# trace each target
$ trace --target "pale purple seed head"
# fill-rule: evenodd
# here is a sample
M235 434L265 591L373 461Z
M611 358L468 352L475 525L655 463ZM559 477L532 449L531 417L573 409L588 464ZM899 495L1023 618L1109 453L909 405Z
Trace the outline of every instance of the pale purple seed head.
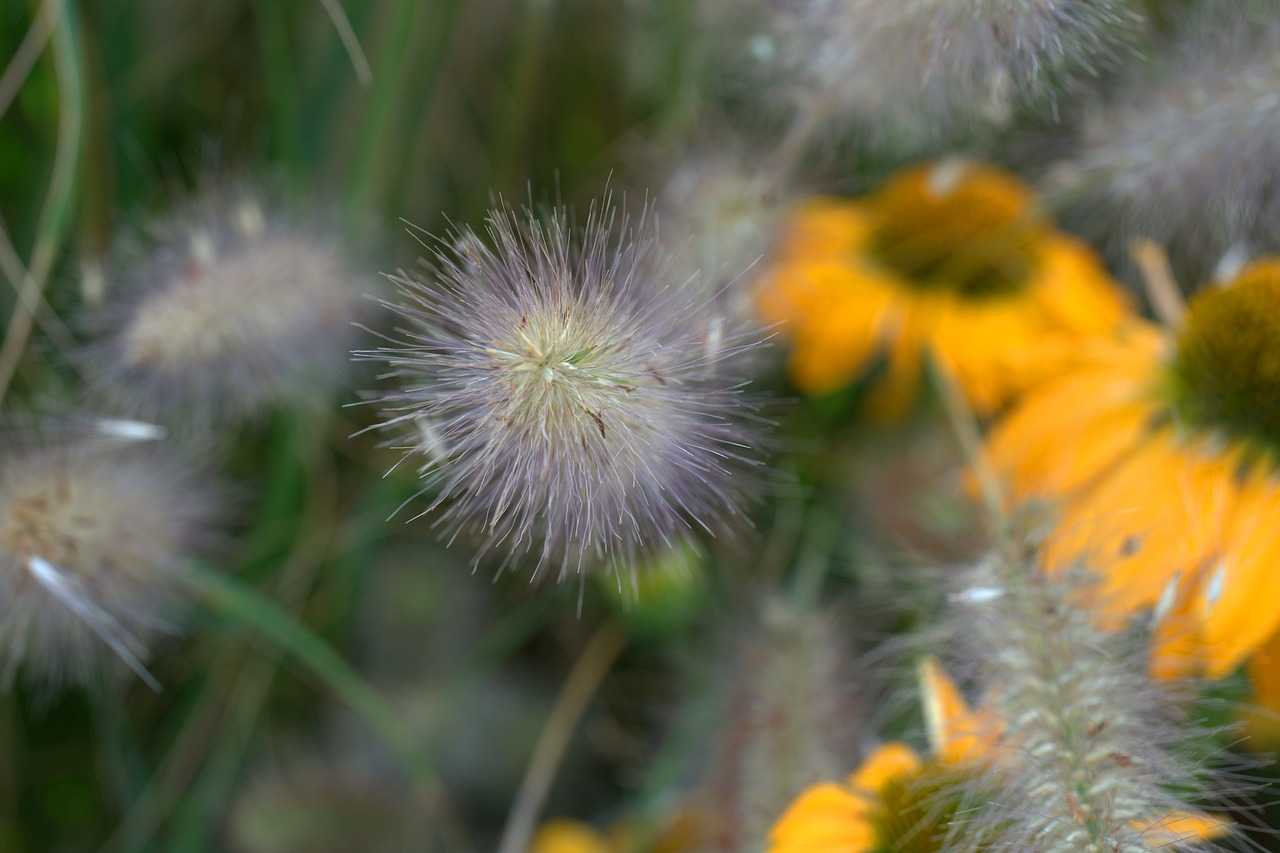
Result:
M1185 286L1212 278L1229 280L1242 259L1280 251L1280 194L1275 191L1280 179L1280 21L1275 4L1207 3L1193 5L1144 63L1135 64L1103 100L1093 103L1068 159L1057 166L1051 187L1065 205L1068 221L1123 266L1134 237L1152 239L1167 248Z
M400 388L380 397L386 423L410 438L401 448L421 461L420 472L436 497L423 514L439 509L451 536L473 536L478 560L490 552L563 576L610 564L633 563L647 552L683 543L696 531L713 534L729 528L757 490L761 438L756 402L742 392L741 356L757 339L735 329L698 287L665 279L653 221L643 216L635 228L606 199L577 231L563 209L540 221L532 212L500 208L489 214L485 237L463 228L450 247L438 250L428 280L397 276L401 301L392 307L404 321L398 341L360 356L387 363Z
M21 670L37 689L50 694L69 681L91 681L121 662L154 687L159 687L144 667L157 634L176 631L188 558L210 543L220 501L200 475L198 466L179 451L156 446L112 447L100 441L47 442L9 441L0 455L0 684L6 684Z
M114 410L175 426L209 428L256 416L275 405L323 398L344 377L354 336L353 322L363 319L366 284L353 271L336 228L288 213L253 190L213 186L171 214L122 239L109 265L104 302L90 320L102 333L85 358L96 396Z
M798 105L835 131L852 131L854 136L903 154L903 147L933 149L959 135L1007 126L1029 107L1047 116L1053 115L1057 96L1123 59L1145 30L1141 4L1128 0L780 0L701 0L705 21L718 27L754 12L758 32L748 43L760 69L752 78L758 92L788 110Z

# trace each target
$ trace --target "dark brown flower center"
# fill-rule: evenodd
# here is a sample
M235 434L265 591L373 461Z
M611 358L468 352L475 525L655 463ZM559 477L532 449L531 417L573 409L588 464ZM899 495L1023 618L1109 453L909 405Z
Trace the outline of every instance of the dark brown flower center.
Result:
M1228 286L1200 291L1190 302L1184 326L1177 338L1177 350L1172 369L1174 402L1180 416L1194 424L1222 429L1233 437L1263 445L1270 449L1280 448L1280 258L1251 264Z
M1018 293L1036 271L1040 261L1040 248L1051 226L1037 210L1033 194L1014 177L996 169L969 164L944 163L910 169L891 180L867 201L877 220L870 239L870 251L881 264L899 275L906 284L923 290L944 289L977 299Z

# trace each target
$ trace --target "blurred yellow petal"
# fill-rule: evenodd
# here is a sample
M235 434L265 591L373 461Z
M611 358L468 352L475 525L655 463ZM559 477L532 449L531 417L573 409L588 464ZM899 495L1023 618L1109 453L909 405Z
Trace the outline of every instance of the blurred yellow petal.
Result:
M1224 553L1206 569L1200 581L1193 615L1202 632L1204 674L1211 678L1222 678L1234 671L1248 654L1265 643L1280 627L1280 550L1280 490L1272 477L1255 475L1240 491L1226 539Z
M1154 606L1179 574L1186 580L1220 553L1237 494L1233 476L1238 460L1228 455L1200 451L1177 440L1170 429L1151 436L1114 464L1107 477L1068 505L1046 549L1045 563L1051 570L1084 563L1103 574L1097 604L1112 624L1123 625L1144 609Z
M856 791L874 794L881 792L890 781L919 772L921 765L921 761L917 753L906 744L899 742L889 742L879 746L849 779L850 786Z
M1037 499L1059 502L1072 498L1115 465L1118 460L1134 448L1160 412L1150 399L1161 365L1164 337L1152 327L1134 322L1120 340L1076 345L1078 367L1042 385L1024 399L989 433L987 455L1014 501Z
M1129 825L1142 833L1142 840L1152 848L1177 849L1181 846L1219 838L1229 833L1232 827L1231 822L1206 814L1177 811L1151 822L1131 821Z
M567 819L554 819L544 823L539 829L534 838L529 849L529 853L614 853L614 849L605 836L583 823Z
M866 799L837 784L822 784L809 789L792 804L770 831L768 850L772 853L868 853L875 849L876 838L868 816L869 805Z
M957 687L934 658L925 658L919 666L922 700L930 743L935 756L943 763L952 765L989 758L1002 730L1000 722L990 711L983 709L976 711L970 709Z
M1046 542L1044 564L1051 571L1082 564L1100 575L1096 605L1106 625L1117 628L1152 608L1157 610L1152 642L1151 672L1159 678L1226 677L1251 655L1270 649L1280 627L1280 470L1275 439L1280 423L1280 258L1255 260L1227 285L1202 288L1190 303L1177 335L1135 319L1123 319L1111 340L1083 342L1074 367L1028 394L989 435L984 455L1014 502L1045 502L1059 512ZM1280 679L1271 675L1272 666L1257 665L1255 679L1263 690L1280 696ZM1085 322L1083 315L1072 318L1066 301L1052 307L1064 323Z

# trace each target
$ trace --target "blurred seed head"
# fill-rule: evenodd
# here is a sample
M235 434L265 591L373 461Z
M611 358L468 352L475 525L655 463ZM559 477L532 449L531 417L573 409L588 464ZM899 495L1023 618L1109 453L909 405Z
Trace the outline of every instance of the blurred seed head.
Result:
M440 249L428 279L399 276L401 303L392 307L407 324L396 341L362 357L387 363L400 387L380 397L386 425L409 439L399 445L438 495L423 514L440 508L451 537L463 532L476 537L477 559L500 548L510 561L528 557L538 571L547 566L561 577L614 561L633 565L646 551L676 547L697 530L713 534L727 529L755 491L761 440L753 424L754 404L744 393L740 359L755 339L730 327L718 326L697 290L671 287L647 217L634 228L607 200L590 212L584 229L576 231L563 210L540 222L533 213L499 209L489 216L486 241L467 228L457 234L452 247Z
M217 504L191 462L169 450L154 446L121 448L97 443L32 444L10 443L0 457L0 664L4 681L11 681L19 670L51 691L70 680L87 680L102 673L102 662L114 656L158 689L144 666L156 632L174 633L184 561L209 538Z
M1280 217L1280 79L1280 4L1269 2L1198 3L1149 61L1132 64L1130 73L1087 116L1082 135L1071 156L1052 173L1052 188L1069 205L1068 218L1120 260L1134 237L1146 237L1168 247L1188 285L1208 279L1225 253L1243 251L1248 255L1280 251L1280 231L1274 226Z
M273 766L260 766L231 803L227 818L226 847L236 853L317 853L359 850L380 853L428 848L434 840L420 801L409 787L387 769L376 766L359 753L347 748L312 749L277 759Z
M1004 723L1002 742L978 793L983 812L958 826L956 850L1095 851L1145 851L1156 847L1218 849L1212 842L1229 830L1198 807L1209 794L1223 801L1232 795L1207 762L1214 733L1187 716L1189 685L1152 681L1146 673L1146 647L1136 636L1098 628L1095 578L1081 568L1047 575L1031 553L991 555L965 578L960 592L953 596L956 642L984 689L988 705Z
M716 691L710 696L695 697L691 710L710 722L708 733L696 741L706 744L698 783L691 799L694 814L701 816L701 851L763 850L770 827L793 799L811 785L846 776L868 732L862 715L868 711L865 692L858 690L852 640L833 611L807 612L779 599L768 599L750 617L739 619L723 648L698 680Z
M1006 125L1019 109L1046 104L1075 81L1116 63L1143 27L1137 4L1128 0L856 0L757 0L763 7L764 30L753 42L757 55L776 72L779 82L769 88L784 105L798 104L835 125L852 128L872 142L921 147L979 128ZM722 16L734 15L735 3L711 0Z
M760 154L753 158L747 150L720 142L715 150L707 145L687 153L669 172L659 196L662 244L675 260L671 280L687 279L693 284L704 287L710 304L739 323L756 321L749 286L753 274L776 240L778 222L788 203L773 177L759 167Z
M122 240L107 274L105 297L91 322L104 333L87 357L99 398L130 414L167 423L209 426L249 416L281 401L317 398L334 387L343 375L355 333L351 324L361 318L364 283L351 272L337 236L324 226L302 223L247 189L210 189L173 214Z

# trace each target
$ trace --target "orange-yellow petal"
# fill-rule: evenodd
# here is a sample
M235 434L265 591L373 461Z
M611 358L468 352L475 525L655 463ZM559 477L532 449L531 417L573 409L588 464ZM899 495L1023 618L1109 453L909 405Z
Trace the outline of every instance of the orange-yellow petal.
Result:
M1223 552L1217 561L1209 566L1201 579L1194 601L1192 616L1200 630L1204 673L1211 678L1222 678L1234 671L1249 654L1266 643L1280 628L1280 525L1280 486L1271 475L1254 474L1241 488L1225 538Z
M986 455L1014 501L1035 499L1059 502L1074 496L1115 465L1119 459L1139 445L1144 432L1164 414L1149 398L1160 367L1165 340L1158 332L1142 324L1134 324L1120 340L1080 342L1076 347L1081 364L1070 372L1039 387L1020 402L989 434Z
M865 372L881 347L886 328L893 324L894 300L888 291L867 288L864 293L864 298L856 302L836 301L814 310L812 315L797 325L791 334L793 350L790 369L792 379L802 390L816 394L829 393L849 384Z
M1047 240L1040 272L1033 287L1036 300L1048 319L1047 324L1071 333L1100 334L1112 331L1121 323L1131 320L1130 307L1120 288L1110 279L1095 252L1085 244L1065 234L1056 234Z
M1219 838L1231 831L1231 823L1224 819L1201 813L1175 811L1157 820L1149 822L1131 821L1130 826L1142 833L1142 839L1149 847L1175 849L1181 846Z
M857 795L840 785L829 783L810 788L795 800L770 831L768 845L769 853L870 853L876 846L875 832L869 818L869 803L865 798Z
M1098 607L1117 624L1123 624L1139 610L1155 605L1176 577L1189 582L1223 547L1225 526L1236 501L1234 474L1240 460L1237 456L1179 442L1170 429L1152 435L1119 462L1095 486L1067 505L1056 531L1046 546L1045 563L1051 570L1083 562L1101 576Z
M985 709L971 710L959 690L934 658L925 658L919 668L923 706L930 741L934 754L942 763L951 765L989 758L1002 730L1002 725L992 712Z
M792 342L792 378L804 391L826 393L855 380L884 347L890 376L874 390L873 410L882 415L899 413L916 395L925 356L943 366L978 413L991 412L1028 387L1075 362L1080 337L1110 332L1126 315L1126 304L1093 252L1080 242L1056 232L1037 208L1032 192L1012 175L979 164L925 164L902 171L873 194L855 201L821 198L796 206L757 292L757 311Z
M917 753L908 745L895 741L880 745L849 778L849 784L854 790L867 796L878 794L893 780L919 773L922 763Z
M566 819L554 819L546 822L540 827L533 840L528 853L613 853L613 848L606 837L589 826L578 821Z
M931 355L954 380L976 412L983 414L991 412L1028 387L1028 363L1045 334L1033 301L1017 294L974 303L948 294L946 304L938 306L925 342Z

